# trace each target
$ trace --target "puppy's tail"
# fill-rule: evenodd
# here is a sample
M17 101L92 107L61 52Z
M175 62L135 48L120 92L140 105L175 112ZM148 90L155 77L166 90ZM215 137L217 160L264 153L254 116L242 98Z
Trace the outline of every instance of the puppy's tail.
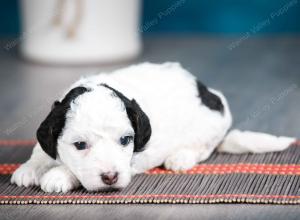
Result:
M219 147L218 151L238 154L239 153L260 153L280 151L284 150L290 146L297 139L293 138L280 136L280 137L275 136L268 134L248 131L232 130L227 135L224 140Z

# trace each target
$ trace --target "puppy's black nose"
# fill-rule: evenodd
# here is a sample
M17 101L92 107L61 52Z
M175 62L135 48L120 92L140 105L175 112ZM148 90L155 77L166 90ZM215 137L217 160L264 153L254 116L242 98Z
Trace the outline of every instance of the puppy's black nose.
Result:
M107 173L102 173L101 176L103 182L108 185L111 185L117 182L118 178L118 173L116 172L105 172Z

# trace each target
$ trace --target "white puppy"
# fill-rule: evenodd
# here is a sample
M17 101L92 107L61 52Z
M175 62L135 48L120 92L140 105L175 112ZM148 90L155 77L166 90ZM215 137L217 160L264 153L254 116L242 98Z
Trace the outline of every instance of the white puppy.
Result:
M129 183L133 175L164 164L165 168L177 171L192 168L195 164L208 158L218 145L220 150L235 153L277 151L287 148L295 139L282 137L278 138L270 135L251 132L232 131L226 136L232 122L231 114L225 97L218 91L206 87L186 70L176 63L154 64L146 63L118 70L113 73L97 75L81 79L72 86L60 101L55 102L50 113L37 130L37 137L38 141L29 160L14 172L11 182L21 186L40 185L45 192L66 192L81 185L89 191L95 191L107 188L123 188Z

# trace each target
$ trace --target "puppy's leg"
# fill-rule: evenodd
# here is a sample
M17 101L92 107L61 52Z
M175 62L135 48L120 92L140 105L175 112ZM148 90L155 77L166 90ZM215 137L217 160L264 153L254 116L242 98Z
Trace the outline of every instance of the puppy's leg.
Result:
M206 147L184 148L177 150L170 154L169 151L163 151L159 152L159 154L154 151L148 150L143 151L145 152L138 153L133 157L131 165L132 170L132 175L144 172L155 167L159 166L163 164L167 168L175 171L186 170L191 168L199 162L206 160L210 156L212 152L215 148L215 145L210 147Z
M64 165L60 165L51 169L41 177L41 188L46 192L63 192L65 193L73 189L77 188L80 184L79 180L75 177L73 173Z
M145 151L137 153L134 155L131 161L131 171L132 175L139 174L137 173L142 173L148 170L161 165L163 164L166 157L168 155L166 151L163 150L158 153L157 152L154 147L150 149L146 149Z
M180 149L180 150L175 152L168 157L167 158L164 163L165 168L176 171L185 170L192 168L197 162L197 153L194 151L190 149Z
M217 144L211 143L210 145L204 146L200 144L195 147L182 147L178 150L174 150L165 148L158 153L156 148L146 149L145 151L135 154L132 159L131 164L131 171L133 175L144 172L155 167L159 166L163 164L168 169L175 170L173 171L185 170L189 169L196 165L199 162L206 160L210 156L212 152L215 148ZM169 152L172 150L172 153Z
M27 187L33 185L39 185L40 183L40 179L44 173L50 169L52 167L57 164L57 162L47 155L42 149L38 143L37 143L33 150L32 154L29 160L25 163L20 166L13 174L11 178L11 183L15 183L19 186L23 186Z
M209 147L193 148L187 148L179 149L181 150L175 152L168 157L167 158L164 163L165 168L175 171L179 171L186 170L190 169L198 163L203 161L209 158L215 148L213 145Z

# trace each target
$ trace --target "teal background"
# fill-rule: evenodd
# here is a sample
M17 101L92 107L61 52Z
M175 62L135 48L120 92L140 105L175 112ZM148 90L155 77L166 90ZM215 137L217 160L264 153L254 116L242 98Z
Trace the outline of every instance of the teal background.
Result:
M259 30L260 34L269 33L300 33L300 0L209 0L143 0L143 24L141 28L145 34L152 33L203 33L238 34L247 32L254 26L264 21L269 18L271 13L280 10L285 4L294 4L286 11ZM18 0L1 0L0 5L0 35L5 36L14 36L20 34L20 17L18 9ZM156 25L146 25L157 20ZM164 16L158 17L164 13Z

